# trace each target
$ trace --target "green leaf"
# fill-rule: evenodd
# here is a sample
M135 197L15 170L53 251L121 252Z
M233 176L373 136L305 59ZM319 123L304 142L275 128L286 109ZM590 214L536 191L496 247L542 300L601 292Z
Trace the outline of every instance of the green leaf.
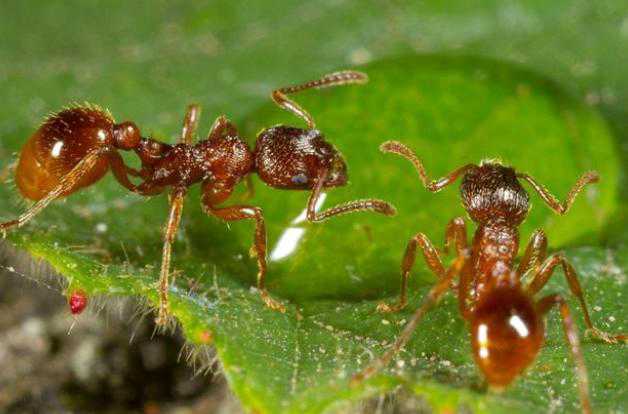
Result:
M371 76L370 84L308 93L297 99L311 112L326 135L347 156L351 185L330 191L324 205L357 198L377 197L392 201L400 210L395 219L368 214L343 216L318 225L294 221L304 209L307 193L271 190L256 180L255 204L264 208L269 235L269 283L272 293L292 302L285 315L266 309L250 286L254 283L255 262L247 256L253 232L251 223L233 223L229 227L203 215L198 205L198 191L190 192L180 235L175 245L174 268L181 272L171 292L172 309L189 341L201 345L211 331L228 382L247 410L259 412L316 412L342 407L366 397L401 386L425 398L438 411L450 411L463 404L476 412L520 412L545 410L572 411L579 405L569 355L555 314L548 320L548 341L534 368L501 396L485 392L471 359L467 333L452 296L430 313L392 369L357 388L348 387L349 377L376 355L381 354L398 334L413 307L398 315L379 315L373 310L385 292L396 294L399 263L408 238L420 230L440 244L446 221L463 213L455 187L434 195L422 189L409 163L376 150L383 139L402 139L422 156L430 173L437 177L464 163L495 156L534 176L562 198L583 170L597 169L604 180L581 196L567 217L556 217L533 195L535 206L521 233L524 242L535 227L547 228L552 248L592 241L616 220L619 163L606 125L596 113L563 95L555 86L531 74L496 62L476 59L427 56L381 62L362 68ZM90 295L134 295L156 303L155 285L160 257L160 233L167 211L165 196L146 200L123 191L109 177L94 188L48 208L35 222L9 237L15 245L48 262L68 281L69 289L82 288ZM625 327L626 264L621 251L581 247L568 252L582 278L595 321L604 329L618 331ZM587 339L584 343L594 406L601 410L620 410L625 404L626 346L606 346ZM300 121L268 104L239 123L251 138L258 129L280 121L300 125ZM412 306L416 304L434 280L419 261L412 276ZM16 193L5 185L0 191L0 214L12 218L21 208ZM287 231L302 235L292 250L278 247ZM568 294L559 272L549 289ZM6 152L19 149L17 135L6 141Z

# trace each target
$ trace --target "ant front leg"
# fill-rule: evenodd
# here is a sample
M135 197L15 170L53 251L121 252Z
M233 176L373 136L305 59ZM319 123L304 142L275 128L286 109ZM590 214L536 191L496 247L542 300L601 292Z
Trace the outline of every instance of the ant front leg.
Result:
M566 214L572 205L576 197L583 189L586 185L598 182L600 177L596 171L590 171L583 174L577 181L568 193L565 201L561 202L542 185L537 182L534 178L526 174L517 174L517 177L527 181L534 189L548 206L560 215Z
M285 313L286 309L284 305L270 297L265 285L265 281L267 269L266 254L266 247L267 245L265 223L261 208L252 206L240 205L217 208L215 205L227 198L231 194L232 186L216 191L216 188L206 184L203 189L202 204L206 214L211 215L226 221L235 221L251 219L255 221L255 229L253 250L258 263L257 288L263 301L269 308Z
M0 233L6 236L6 231L13 228L19 228L25 224L47 207L50 203L64 194L73 190L83 177L90 172L106 153L105 149L99 149L89 153L67 174L61 179L59 185L52 190L43 198L35 203L31 208L14 220L2 223L0 223Z
M452 245L455 246L457 255L461 255L463 251L468 248L468 243L466 225L463 217L458 217L451 220L446 227L444 248L443 250L445 254L449 254L450 249Z
M439 254L427 236L422 233L418 233L408 243L401 265L401 284L399 300L396 304L392 305L385 303L378 303L377 310L384 313L393 312L397 312L405 307L407 303L407 288L410 272L415 262L417 248L421 248L426 263L432 272L441 280L446 277L446 272Z
M587 371L576 327L567 302L559 295L554 294L543 298L536 304L542 314L546 314L554 306L558 306L560 310L563 326L567 341L569 344L572 356L575 362L579 393L583 412L588 414L591 413L591 407L589 393L589 384Z
M620 341L627 342L628 338L627 334L610 334L600 330L593 325L584 297L583 292L574 268L562 254L555 254L550 257L543 263L533 279L527 287L527 291L532 295L540 291L546 284L549 280L557 266L561 265L570 289L572 293L578 300L584 316L585 322L589 332L595 337L607 343L616 343Z
M272 92L271 96L274 102L281 108L291 112L305 121L309 129L315 129L315 124L313 119L310 114L295 102L287 97L286 95L310 89L319 89L350 84L362 84L368 81L367 75L363 73L355 71L341 71L325 75L319 79L301 84L280 88Z
M308 201L307 208L307 220L311 222L320 222L334 216L352 213L362 211L372 211L389 216L396 215L396 209L390 204L382 200L376 199L365 199L353 201L337 205L321 212L316 211L317 204L321 196L324 185L328 175L328 171L326 170L321 172L318 178Z
M434 180L430 180L427 175L425 168L422 162L414 152L410 148L398 141L387 141L380 145L380 150L385 153L391 153L396 154L406 159L412 163L417 171L420 179L425 188L429 191L436 192L449 185L454 183L456 179L475 166L472 164L465 165L453 171L444 177Z
M392 359L408 342L412 334L427 311L438 302L447 291L456 277L457 277L468 258L467 251L461 256L457 257L450 267L446 271L444 277L440 279L423 300L421 304L394 343L381 357L373 361L364 369L359 373L353 376L351 382L354 386L367 379L388 365Z
M159 305L158 316L155 323L160 326L165 326L169 318L169 303L168 299L170 266L172 245L179 227L183 208L184 200L186 193L186 189L175 189L172 194L170 200L170 211L164 234L164 243L162 253L162 258L159 283Z

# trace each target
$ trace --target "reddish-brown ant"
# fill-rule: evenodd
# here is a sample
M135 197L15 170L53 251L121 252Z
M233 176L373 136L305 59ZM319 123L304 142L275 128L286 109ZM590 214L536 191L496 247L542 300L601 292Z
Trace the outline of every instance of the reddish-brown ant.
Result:
M435 193L462 177L461 192L463 206L477 227L471 248L467 242L467 233L464 218L454 218L446 227L444 252L455 246L457 257L449 268L445 268L438 252L425 234L419 233L410 240L401 264L401 289L399 302L393 305L382 303L377 307L380 312L396 312L406 305L408 276L415 261L417 247L421 248L427 265L438 279L396 341L386 353L354 377L355 382L363 380L386 366L405 345L428 309L436 303L453 285L454 280L459 277L457 285L459 309L462 316L470 325L472 346L474 358L490 385L495 388L506 387L534 360L544 342L544 317L553 306L559 306L565 332L576 366L581 404L584 412L590 412L587 374L575 325L566 301L555 293L535 301L534 297L548 281L557 266L561 266L571 291L580 303L588 330L596 337L608 343L626 340L626 335L610 335L595 328L591 320L575 270L562 254L555 254L547 258L547 239L542 229L535 231L517 268L513 265L519 249L518 227L526 217L529 209L529 196L518 180L526 180L554 212L563 215L569 210L579 192L588 184L599 181L597 172L587 172L580 177L568 194L565 202L561 203L531 177L495 162L483 162L479 165L468 164L437 180L430 181L420 159L407 147L399 142L388 141L379 148L384 152L398 154L413 163L425 188ZM524 285L521 280L528 274L532 280Z
M69 108L49 117L24 146L16 171L16 183L23 197L37 201L32 208L15 220L0 224L0 232L24 225L54 200L71 194L98 181L111 169L118 182L131 191L146 196L156 195L170 189L170 211L165 231L159 287L160 303L157 323L164 324L168 317L168 293L171 247L180 222L185 194L189 187L197 183L202 184L202 205L206 213L227 221L254 219L256 224L253 251L258 263L257 287L266 305L275 310L285 311L284 306L270 297L265 288L266 262L266 232L262 210L258 207L246 205L218 207L231 196L235 185L255 171L267 185L280 189L311 190L307 208L307 220L317 222L340 214L368 210L392 216L395 211L391 205L381 200L367 199L345 203L321 212L315 210L323 189L346 185L347 179L346 165L342 156L315 127L312 117L286 95L303 90L367 82L367 75L352 71L343 71L324 76L318 80L275 90L271 97L282 108L290 111L307 122L307 129L281 125L262 130L257 137L253 152L240 136L235 126L223 116L217 117L206 139L193 144L200 112L199 106L191 105L187 111L179 144L173 145L142 137L137 126L131 122L116 123L109 113L91 105ZM127 167L117 150L134 151L142 162L140 171ZM135 186L128 176L138 177L143 181Z

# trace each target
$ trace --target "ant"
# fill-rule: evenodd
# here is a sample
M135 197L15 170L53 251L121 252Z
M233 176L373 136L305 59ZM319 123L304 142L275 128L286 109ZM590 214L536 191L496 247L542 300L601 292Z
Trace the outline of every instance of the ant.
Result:
M285 306L270 297L265 287L266 263L266 229L261 208L248 205L218 206L228 199L239 182L255 173L269 186L280 189L311 191L307 206L307 219L311 222L319 222L337 215L368 210L390 216L396 214L393 206L378 199L365 199L344 203L320 212L316 212L316 205L324 189L343 186L347 183L347 167L342 156L316 128L312 116L286 95L308 89L365 83L368 79L365 74L353 71L340 71L309 82L272 91L272 99L280 107L291 112L306 122L307 129L283 125L264 129L258 134L254 151L240 136L235 126L223 115L216 118L206 139L193 144L200 113L199 105L190 105L185 116L181 136L177 145L171 145L149 138L142 137L139 128L132 122L116 123L109 112L89 104L65 109L49 117L23 147L16 171L16 183L23 197L37 202L29 210L14 220L0 224L0 232L22 226L48 206L52 201L69 195L96 183L111 169L116 180L125 188L143 196L153 196L170 190L170 209L165 230L159 284L159 309L156 323L166 325L169 315L168 297L171 249L181 218L184 201L188 188L199 182L202 188L202 206L205 213L226 221L255 220L254 242L251 251L258 263L257 287L264 302L271 309L285 312ZM124 163L119 151L134 151L141 161L141 170L133 169ZM136 177L142 180L138 185L133 184L129 177Z
M467 164L436 180L430 181L421 161L413 151L400 142L388 141L379 146L382 152L396 154L408 160L414 165L425 188L435 193L462 177L461 190L462 203L469 216L477 225L472 245L468 246L466 225L463 217L453 218L446 227L444 253L455 246L456 258L448 269L443 265L439 252L424 233L418 233L409 241L401 265L401 288L399 300L396 304L379 303L377 310L381 312L397 312L407 305L407 282L419 247L430 270L438 277L438 281L423 300L411 319L390 349L353 378L354 383L360 382L386 366L407 343L423 316L450 288L455 289L454 280L460 278L457 284L459 312L470 325L472 346L474 359L491 387L499 389L507 386L533 362L543 343L544 337L544 316L555 306L559 306L564 330L575 362L583 413L591 411L588 389L588 377L576 328L568 304L561 295L552 294L535 301L535 296L549 280L557 266L561 266L572 293L579 301L588 331L608 344L627 340L626 335L610 335L595 328L591 320L575 270L566 258L560 253L547 257L547 238L541 228L534 232L518 267L514 269L514 261L519 251L519 236L518 227L525 219L529 210L529 197L519 180L529 183L551 209L562 215L568 212L578 194L586 185L598 182L598 174L592 171L584 173L569 192L565 201L561 202L533 178L495 161L484 161L479 165ZM532 276L530 282L524 285L521 280L528 275Z

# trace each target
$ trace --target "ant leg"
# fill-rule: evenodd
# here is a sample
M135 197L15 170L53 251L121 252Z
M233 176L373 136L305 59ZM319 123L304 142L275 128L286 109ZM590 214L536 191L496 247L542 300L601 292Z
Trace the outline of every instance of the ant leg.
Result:
M308 201L307 208L307 220L311 222L321 222L333 216L346 214L361 211L372 211L389 216L395 215L396 211L395 207L385 201L377 199L367 199L359 200L343 203L328 209L320 213L316 211L316 207L322 193L324 183L327 177L328 171L324 170L319 176Z
M136 177L141 176L140 172L134 169L129 167L125 164L123 159L120 154L116 152L112 152L109 156L111 169L117 181L124 187L133 192L138 192L137 187L129 180L128 176L130 175Z
M528 272L533 269L535 273L538 271L538 267L547 258L547 237L542 229L537 229L532 235L521 260L516 272L519 278L523 277Z
M567 302L559 295L554 294L545 297L540 300L537 305L542 314L546 314L554 306L559 306L562 321L567 341L570 346L571 353L575 363L580 399L583 413L591 413L591 404L590 404L588 375L576 327L574 322Z
M169 282L169 276L172 244L174 241L181 219L184 201L186 193L185 189L177 189L172 192L170 203L170 211L167 224L165 230L159 284L159 307L158 316L155 321L158 326L165 326L169 318L169 304L168 300Z
M255 190L253 182L251 175L247 175L244 182L245 184L246 191L243 197L244 200L247 200L253 198L255 194Z
M448 185L454 183L456 179L465 173L469 169L475 166L472 164L467 164L453 171L447 175L438 179L430 181L428 177L424 166L422 162L414 152L410 148L398 141L386 141L380 145L380 150L385 153L394 153L406 159L412 163L417 171L420 179L426 189L432 192L437 192Z
M15 161L6 166L1 170L0 171L0 183L4 183L15 169L16 169L17 165L17 161Z
M199 121L200 113L201 111L199 105L193 104L188 106L184 120L181 137L179 142L189 145L193 143Z
M359 373L353 376L351 381L352 385L356 385L360 382L368 378L389 364L393 357L406 345L417 326L427 311L440 300L447 291L455 278L459 273L467 259L466 251L465 254L458 257L448 269L443 278L438 281L436 285L432 288L422 302L393 345L379 358L373 361L364 369Z
M203 208L206 213L226 221L235 221L249 219L254 219L256 224L255 230L253 250L258 263L257 287L264 302L269 308L285 313L286 309L281 303L271 298L265 286L265 280L267 268L266 257L266 235L265 224L261 208L252 206L240 205L218 208L213 205L209 197L204 195L203 198Z
M446 228L445 237L445 242L443 251L445 254L449 254L450 246L455 245L457 254L460 255L462 251L468 248L468 244L467 235L466 225L463 217L458 217L451 220L448 224Z
M590 171L583 174L577 181L568 193L565 201L562 203L543 186L530 176L526 174L517 174L517 177L527 181L539 195L547 205L557 213L561 215L566 214L572 205L576 197L583 189L586 185L598 182L600 177L596 171Z
M561 265L570 289L572 293L578 300L583 313L588 332L595 337L607 343L616 343L619 341L627 342L628 338L627 334L611 334L601 331L593 325L584 297L583 292L575 271L573 267L562 254L555 254L548 258L541 266L534 278L527 287L527 291L532 295L540 291L549 280L557 266Z
M362 84L367 82L368 78L366 74L360 72L347 70L333 73L325 75L319 79L297 85L280 88L272 92L271 97L276 104L283 109L291 112L298 117L305 121L309 129L315 129L315 124L313 119L310 114L295 102L287 97L286 95L309 89L317 89L350 84Z
M408 242L401 266L401 286L399 299L398 303L391 305L384 303L378 303L377 310L384 313L393 312L397 312L405 307L407 303L407 286L410 272L415 262L417 248L421 248L426 263L432 272L441 280L446 277L446 271L441 260L440 255L426 235L422 233L418 233Z
M14 220L2 223L0 223L0 233L5 235L7 230L14 228L18 228L24 225L48 206L53 201L64 194L72 190L79 182L82 177L95 166L104 154L104 150L99 149L88 153L69 173L62 177L58 186L48 193L45 197L38 201L27 211Z
M211 127L208 137L209 140L220 139L230 136L234 137L239 135L237 129L234 124L230 121L223 115L217 117Z

